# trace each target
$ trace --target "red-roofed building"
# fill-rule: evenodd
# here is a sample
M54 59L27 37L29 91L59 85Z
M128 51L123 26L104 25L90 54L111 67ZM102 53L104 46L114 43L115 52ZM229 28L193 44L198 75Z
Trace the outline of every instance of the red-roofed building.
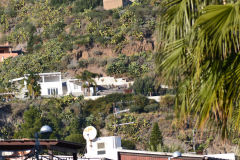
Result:
M3 45L0 45L0 62L3 62L5 58L6 59L10 57L14 57L18 56L18 53L13 53L12 50L12 46L11 46L7 43Z

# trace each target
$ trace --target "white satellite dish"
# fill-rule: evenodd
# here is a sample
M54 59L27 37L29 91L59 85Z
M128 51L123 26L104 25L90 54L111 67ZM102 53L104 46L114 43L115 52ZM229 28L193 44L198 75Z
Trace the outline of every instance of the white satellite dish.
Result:
M95 139L97 135L97 131L96 128L93 127L93 126L89 126L85 128L83 132L83 135L84 139L88 140L89 141Z

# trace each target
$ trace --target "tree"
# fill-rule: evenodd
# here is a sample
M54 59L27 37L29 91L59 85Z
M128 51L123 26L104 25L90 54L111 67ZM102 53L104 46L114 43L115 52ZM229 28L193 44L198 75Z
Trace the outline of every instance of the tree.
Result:
M83 144L84 147L86 143L86 140L84 139L82 134L72 134L68 136L64 139L71 142L74 142Z
M83 0L76 0L73 10L75 12L83 12L85 8L86 9L92 9L98 6L102 6L103 2L102 0L93 0L89 1Z
M96 84L96 83L94 79L92 79L100 75L98 75L98 74L90 72L86 70L83 70L85 71L80 74L82 75L77 75L76 78L81 80L82 82L83 80L83 88L87 88L91 87L93 86L95 90ZM89 93L88 93L90 96L90 90L88 89Z
M30 72L30 73L27 78L26 83L27 81L27 87L29 94L29 96L33 99L34 99L39 96L41 95L41 87L39 83L38 82L40 78L40 76L36 73Z
M240 49L238 45L239 40L240 22L240 16L239 12L240 6L240 2L236 0L224 1L201 1L195 0L191 1L187 0L162 0L166 7L161 20L161 28L167 28L160 31L160 37L163 45L158 56L157 61L159 73L166 78L169 83L177 88L177 116L186 123L192 115L197 118L197 126L203 128L207 123L217 128L220 132L223 138L229 137L229 132L232 126L239 132L239 122L240 118L239 105L239 92L240 88L239 81L240 56L239 55Z
M130 140L126 140L122 139L121 142L121 146L122 144L123 149L135 150L136 148L135 142L134 142Z
M149 96L156 95L158 91L160 88L155 85L155 77L153 76L148 76L141 78L137 78L134 82L133 87L133 91L134 89L135 94L141 94L147 96Z
M41 117L41 111L36 108L32 106L28 109L28 110L24 112L23 118L24 122L20 127L20 131L15 133L15 138L34 138L34 134L39 131L41 127L43 124L43 119Z
M163 139L162 134L160 130L157 122L156 121L153 125L152 131L151 132L150 141L150 145L153 151L157 151L158 147L158 145L164 146L163 145Z

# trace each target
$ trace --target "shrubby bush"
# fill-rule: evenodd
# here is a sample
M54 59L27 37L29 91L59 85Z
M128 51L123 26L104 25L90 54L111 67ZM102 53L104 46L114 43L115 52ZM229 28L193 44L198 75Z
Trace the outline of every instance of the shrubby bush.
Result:
M157 77L153 76L144 76L146 77L137 78L134 82L133 86L132 87L134 91L135 94L141 94L147 96L152 96L157 95L159 91L161 88L161 87L156 85L155 82L155 78Z
M158 110L159 108L159 104L155 103L154 104L150 104L144 107L144 111L147 112L153 112Z
M151 57L151 53L148 53L144 52L142 53L136 54L132 56L128 56L120 54L117 58L113 59L111 62L110 61L106 67L106 71L108 74L109 75L117 75L126 73L128 76L133 77L138 77L142 75L143 74L148 72L150 67L148 64L149 59L152 60Z
M63 4L67 4L68 2L68 4L73 2L76 0L50 0L50 4L54 6L59 6Z
M175 96L173 95L166 95L162 97L160 103L161 106L164 107L173 107L175 103Z
M103 2L102 4L102 0L76 0L74 4L73 11L73 12L77 13L79 12L83 12L85 8L86 9L92 9L98 6L102 6Z
M134 142L130 140L126 140L122 139L121 142L122 148L124 149L135 150L136 148L135 142Z
M92 43L92 39L90 35L85 35L77 37L77 40L75 40L74 44L81 45L88 45Z
M83 59L79 61L78 64L79 68L87 68L89 63L88 60Z
M142 113L144 111L144 107L139 105L132 105L130 108L130 112Z
M104 53L100 51L99 51L95 51L94 54L98 56L100 56Z
M82 144L83 146L84 147L85 147L86 141L83 137L83 135L81 134L71 134L64 139L67 141L68 141Z

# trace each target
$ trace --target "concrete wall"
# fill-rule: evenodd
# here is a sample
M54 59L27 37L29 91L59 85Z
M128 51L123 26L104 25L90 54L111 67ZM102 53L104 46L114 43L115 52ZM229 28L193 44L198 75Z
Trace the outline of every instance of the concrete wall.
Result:
M103 6L105 10L115 9L116 8L123 7L124 3L124 0L103 0Z
M125 81L127 80L122 78L106 77L99 77L101 78L96 78L94 79L97 85L102 86L109 86L107 85L112 86L110 85L118 86L122 86L126 85L128 87L134 83L133 81L129 82Z

